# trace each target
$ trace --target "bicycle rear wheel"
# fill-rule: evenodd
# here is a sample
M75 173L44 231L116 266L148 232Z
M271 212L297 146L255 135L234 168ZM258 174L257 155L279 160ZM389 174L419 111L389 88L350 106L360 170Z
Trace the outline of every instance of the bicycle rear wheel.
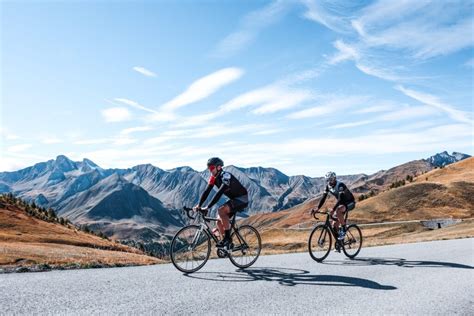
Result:
M330 231L328 227L322 224L315 227L311 233L309 238L308 245L308 250L310 255L314 260L318 262L322 262L329 254L331 249L332 240L332 236Z
M259 256L261 251L261 238L257 230L253 227L249 225L243 225L232 233L232 240L234 245L233 249L229 253L229 258L232 263L237 267L242 269L249 267L255 263Z
M187 273L195 272L202 268L209 258L211 250L211 245L210 238L206 232L202 230L200 226L194 225L189 225L178 231L172 240L170 252L172 262L175 267L182 272Z
M347 227L346 234L344 240L342 241L343 247L343 251L346 256L352 259L357 256L361 249L362 245L362 235L361 231L357 225L353 224Z

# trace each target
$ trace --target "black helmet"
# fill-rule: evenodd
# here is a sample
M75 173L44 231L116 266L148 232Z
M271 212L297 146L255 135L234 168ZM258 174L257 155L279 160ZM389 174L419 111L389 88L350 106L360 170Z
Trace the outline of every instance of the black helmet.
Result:
M209 167L210 165L219 166L223 167L224 165L223 159L222 161L221 159L217 157L212 157L214 158L210 158L207 162L207 166Z

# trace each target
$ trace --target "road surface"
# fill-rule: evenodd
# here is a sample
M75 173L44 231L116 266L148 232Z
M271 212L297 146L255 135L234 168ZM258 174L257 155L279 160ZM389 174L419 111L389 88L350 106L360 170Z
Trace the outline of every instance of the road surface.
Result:
M237 270L227 259L210 260L202 270L190 275L182 275L171 264L139 267L79 270L0 275L0 314L114 314L118 313L151 314L263 314L376 314L457 314L474 315L474 253L473 249L474 239L427 242L411 244L377 247L362 249L357 260L347 260L342 254L332 253L323 264L315 263L307 253L277 255L261 257L252 268L242 271Z

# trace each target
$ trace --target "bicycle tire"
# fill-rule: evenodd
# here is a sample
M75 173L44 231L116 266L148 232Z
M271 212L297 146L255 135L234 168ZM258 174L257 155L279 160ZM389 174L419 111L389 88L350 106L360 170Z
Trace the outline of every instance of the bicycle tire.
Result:
M313 230L310 235L308 242L308 251L313 260L318 262L322 262L329 254L331 249L332 241L332 235L330 230L327 226L323 224L318 224ZM313 251L313 246L318 246L323 249L326 242L328 240L327 250L317 250L322 252L323 256L317 256ZM317 236L316 244L313 241L313 236ZM318 234L319 231L319 236Z
M245 256L245 249L240 249L237 247L245 247L241 243L239 237L237 237L235 230L232 234L232 239L234 242L234 248L229 253L229 258L232 264L237 267L242 269L247 268L254 264L258 258L261 252L261 238L259 232L253 226L249 225L243 225L238 228L238 231L248 246L248 243L253 243L257 245L256 253L253 259L248 262L244 264L237 262L237 258L242 258L235 255L241 253ZM247 230L253 234L254 236L250 238L246 237L241 233ZM237 245L236 240L238 243Z
M188 269L179 264L181 262L177 258L177 251L176 247L178 242L180 241L179 238L185 239L186 238L181 236L185 231L195 229L196 233L200 230L200 226L196 225L188 225L179 230L174 236L170 246L170 254L171 260L174 266L180 271L184 273L192 273L197 271L201 269L209 259L211 251L211 243L209 235L206 231L201 231L201 235L199 237L203 236L204 239L201 244L205 248L207 243L207 251L203 248L205 255L203 259L202 258L202 263L198 264L195 268ZM186 262L190 262L187 259Z
M363 237L360 229L356 224L352 224L347 227L346 231L346 235L342 243L343 249L344 254L349 258L352 259L356 257L359 253L362 247ZM349 247L347 247L357 242L358 242L358 246L357 250L353 253L348 250L353 248Z

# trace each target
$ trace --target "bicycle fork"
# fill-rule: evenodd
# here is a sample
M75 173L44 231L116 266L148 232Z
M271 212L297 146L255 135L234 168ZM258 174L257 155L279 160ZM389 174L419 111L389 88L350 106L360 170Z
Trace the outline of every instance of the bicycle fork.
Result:
M197 244L198 241L204 229L203 225L201 223L201 226L199 230L198 230L194 236L191 244L189 248L188 246L188 250L194 250L196 248Z

